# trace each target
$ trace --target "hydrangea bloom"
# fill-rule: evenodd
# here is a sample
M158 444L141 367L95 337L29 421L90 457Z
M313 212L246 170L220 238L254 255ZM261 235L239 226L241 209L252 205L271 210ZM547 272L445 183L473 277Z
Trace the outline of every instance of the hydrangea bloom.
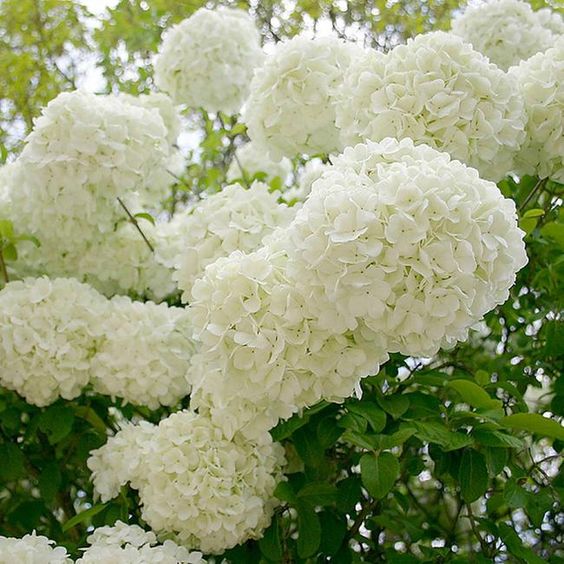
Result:
M274 490L281 477L281 468L284 462L283 449L266 435L260 442L254 443L237 434L230 440L206 417L185 410L169 416L147 433L150 424L145 424L137 438L133 427L129 428L127 441L131 446L136 439L137 454L135 464L128 464L123 459L124 447L115 448L120 436L120 432L103 447L92 453L87 465L92 469L95 489L102 492L115 491L115 467L121 473L126 463L130 471L128 478L132 487L138 490L144 519L156 532L172 536L185 546L197 548L207 553L219 553L251 538L259 538L262 532L269 524L276 501L273 497ZM108 480L114 483L108 488Z
M73 564L65 548L61 547L55 547L55 542L43 536L37 536L35 532L20 538L13 538L0 536L0 564L13 564L17 563L28 564Z
M549 8L543 8L538 10L535 14L541 25L545 29L550 30L553 34L558 35L564 34L564 18L558 13L553 11Z
M309 290L302 291L298 280L286 278L286 262L284 253L271 253L269 247L250 254L236 252L208 266L203 277L197 280L192 291L193 299L190 310L194 327L194 338L201 342L200 353L193 358L191 378L193 382L192 406L209 413L213 420L230 436L238 430L252 438L294 413L323 399L340 401L351 395L361 378L376 371L379 363L387 359L385 351L373 340L367 348L360 332L354 337L345 331L336 332L331 328L321 328L309 306ZM285 230L280 230L280 236L284 238Z
M287 225L295 213L284 204L278 204L276 194L270 192L266 185L256 181L249 190L237 184L229 186L218 193L211 195L197 204L176 221L181 221L184 234L182 254L175 261L178 270L175 274L179 289L183 291L183 300L189 303L191 290L194 282L203 272L205 267L216 260L236 250L251 251L259 247L266 236L279 226Z
M474 47L478 51L487 56L491 61L504 70L552 46L556 39L555 33L562 33L562 18L545 8L542 13L533 11L529 3L521 0L488 0L485 2L467 7L463 14L453 20L452 31Z
M229 114L238 113L249 91L249 86L255 67L261 64L263 57L259 34L251 17L241 10L220 7L212 11L202 7L190 17L172 28L165 36L154 64L155 82L159 89L169 94L175 102L188 104L193 107L200 107L212 112L222 111Z
M72 279L51 279L45 278L9 282L0 293L0 383L7 388L14 390L24 397L27 402L39 406L49 405L59 397L72 399L78 396L89 379L90 362L104 331L103 322L107 312L107 300L90 287Z
M99 345L92 361L92 383L95 391L114 397L120 397L131 403L140 404L155 409L161 405L173 405L189 393L190 387L186 377L193 348L190 338L191 332L186 309L170 307L163 303L158 305L151 302L134 302L124 296L117 296L111 300L107 318L104 324L105 338Z
M252 142L267 150L271 158L278 159L284 156L291 157L299 153L315 154L321 152L330 152L340 148L339 133L335 125L335 107L338 93L346 69L354 58L361 52L361 48L332 36L310 39L302 34L289 40L277 44L274 51L255 75L251 84L251 92L246 107L244 119L248 126L248 132Z
M337 125L341 128L344 145L350 145L367 140L379 141L386 137L411 138L415 141L449 153L452 157L478 169L482 177L498 181L511 169L514 155L524 138L525 117L522 99L513 80L456 36L441 32L433 32L408 40L407 44L398 46L386 55L373 51L353 64L347 75L341 94L344 102L337 106Z
M144 530L136 525L128 525L118 520L115 525L111 527L107 526L98 528L88 537L88 541L91 546L85 550L84 555L78 560L76 564L99 564L103 562L118 564L206 564L200 552L190 552L185 548L179 546L171 540L167 540L162 544L157 544L156 534Z
M526 140L516 159L516 167L520 174L537 174L542 178L549 177L558 182L564 183L564 37L552 48L543 53L539 53L510 70L510 74L516 77L521 92L524 98L528 121L526 127Z
M311 292L309 306L318 315L321 327L356 330L360 320L377 335L387 337L387 351L417 356L431 356L442 346L449 346L466 337L468 329L486 313L507 299L517 271L527 263L522 231L518 228L514 201L504 198L493 183L480 179L476 171L427 146L415 146L412 141L387 139L379 143L368 142L346 150L314 186L313 191L286 232L290 275Z
M231 182L240 179L247 179L251 178L257 173L261 172L266 174L269 179L278 177L285 183L292 171L292 164L290 160L286 158L281 159L278 163L268 158L266 151L256 146L254 143L250 142L236 149L235 156L231 162L226 175L227 182Z

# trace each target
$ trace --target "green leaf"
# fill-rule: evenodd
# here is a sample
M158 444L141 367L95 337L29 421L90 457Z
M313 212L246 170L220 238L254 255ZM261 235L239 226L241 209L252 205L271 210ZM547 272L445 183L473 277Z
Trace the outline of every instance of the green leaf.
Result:
M5 239L10 240L14 237L14 232L13 225L12 221L4 219L0 219L0 237Z
M155 220L151 214L144 212L140 212L133 215L135 216L133 217L143 219L149 222L154 226L156 225L156 224Z
M363 401L362 402L346 404L348 410L361 416L367 421L376 433L378 433L383 430L386 424L386 415L375 402Z
M316 436L307 428L303 427L294 433L293 438L295 447L300 457L307 466L314 468L321 467L324 463L324 450L317 440Z
M535 208L537 209L530 209L525 212L522 217L525 218L536 218L540 217L544 215L544 210L539 208Z
M13 243L10 243L7 245L2 249L4 258L7 261L16 261L18 257L17 249Z
M346 522L343 518L339 518L333 514L328 512L324 512L318 515L321 523L322 533L320 548L320 552L327 556L334 556L339 550L345 537L347 530Z
M394 396L386 396L377 398L378 403L382 409L388 413L395 419L397 419L403 415L407 410L409 408L410 402L408 397L401 395Z
M509 457L509 451L505 448L487 447L483 449L489 476L494 477L500 474L508 463Z
M259 547L261 552L264 557L273 562L280 562L283 558L283 548L281 544L280 531L280 524L277 516L275 516L270 527L265 532L263 536L259 541Z
M544 417L540 414L524 413L517 413L502 418L499 422L502 426L517 430L521 430L556 439L564 440L564 427L554 420Z
M97 504L86 510L81 512L73 517L63 524L62 528L63 532L65 532L79 524L84 522L89 521L96 515L106 508L107 504L103 503L101 504Z
M545 564L545 560L539 557L529 548L524 546L518 534L509 526L505 523L501 522L498 527L500 537L505 544L509 552L520 560L524 561L527 564Z
M47 435L50 444L56 444L66 437L71 432L74 421L74 415L72 409L69 407L57 406L52 406L42 413L39 419L39 429Z
M24 477L26 473L24 465L25 459L22 452L18 446L12 443L7 443L3 444L0 444L0 481L13 481Z
M26 234L22 234L14 238L15 241L28 241L33 243L35 247L39 247L42 245L41 244L38 238L32 235Z
M464 402L476 408L489 409L501 408L502 404L501 401L491 398L485 390L475 383L469 380L461 379L449 381L447 386L453 388L461 397Z
M336 486L323 482L312 482L307 484L302 488L299 491L297 495L298 499L304 500L312 505L321 506L329 505L337 500L338 492Z
M560 223L552 222L543 226L540 231L543 236L556 242L560 246L558 247L564 248L564 224Z
M362 481L367 490L374 499L382 499L390 491L399 475L399 463L396 457L387 451L377 455L371 453L363 455L360 460L361 474Z
M499 431L491 430L475 429L472 433L477 442L486 446L502 448L511 448L520 449L524 447L524 442L518 438Z
M415 427L415 434L421 441L439 444L444 451L458 450L473 443L473 439L471 436L456 432L450 431L444 424L436 422L421 422L416 421L410 422L410 426Z
M461 495L465 502L470 503L478 499L486 492L488 485L488 473L484 456L473 449L466 449L463 454L459 470L459 482L461 490Z
M56 495L61 487L62 479L58 464L55 462L49 462L43 469L38 480L38 484L41 495L46 502L50 503L54 500Z
M294 503L296 499L296 495L290 483L286 481L281 481L276 487L274 491L274 496L280 500L286 502L290 503Z
M307 558L315 553L319 548L321 540L321 525L318 517L313 507L306 503L301 502L297 504L298 518L298 527L299 535L297 541L297 550L300 558Z

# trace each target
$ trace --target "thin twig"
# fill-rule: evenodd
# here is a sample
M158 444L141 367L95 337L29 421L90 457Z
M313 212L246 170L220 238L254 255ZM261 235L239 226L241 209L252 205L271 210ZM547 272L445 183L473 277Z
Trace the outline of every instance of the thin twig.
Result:
M234 158L241 172L242 176L242 178L246 187L246 188L250 188L250 183L245 170L243 167L237 154L234 151L233 155L233 159Z
M120 204L128 216L133 225L134 225L147 245L151 252L154 252L154 248L145 235L138 223L136 219L130 212L121 199L121 198L117 197L117 199Z
M9 276L8 274L6 265L3 254L3 249L0 245L0 267L2 274L3 277L5 281L5 285L9 283Z
M547 178L542 178L544 179L539 179L531 191L520 206L519 207L519 212L522 212L527 205L546 182Z

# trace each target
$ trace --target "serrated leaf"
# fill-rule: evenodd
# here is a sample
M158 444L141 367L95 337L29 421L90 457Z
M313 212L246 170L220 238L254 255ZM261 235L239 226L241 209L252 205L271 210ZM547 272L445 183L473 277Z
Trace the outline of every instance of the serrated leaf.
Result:
M484 409L493 409L502 407L501 401L491 398L487 392L477 384L469 380L459 379L447 382L447 386L455 390L461 397L464 402L474 407Z
M363 401L361 402L347 404L347 408L350 412L355 413L363 417L370 425L375 432L378 433L383 430L386 424L386 415L384 412L375 402Z
M399 475L399 463L396 457L392 454L388 452L383 452L378 455L370 453L363 455L360 461L361 475L362 481L367 490L374 499L382 499L390 491Z
M466 449L463 454L459 470L459 481L462 497L466 503L470 503L478 499L486 492L488 485L488 473L484 456L473 449Z
M564 440L564 427L554 420L544 417L540 414L526 413L517 413L502 418L499 422L502 426L517 430L522 430L544 436L560 440Z

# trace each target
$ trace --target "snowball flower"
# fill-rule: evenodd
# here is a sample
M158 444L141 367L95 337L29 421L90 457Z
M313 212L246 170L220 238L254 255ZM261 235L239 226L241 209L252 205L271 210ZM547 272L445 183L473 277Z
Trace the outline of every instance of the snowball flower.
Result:
M0 293L0 384L21 394L28 403L39 406L49 405L59 397L70 400L78 396L89 380L90 362L104 333L103 323L107 312L107 300L90 287L72 279L51 279L43 278L9 282Z
M285 183L292 171L292 164L289 159L284 158L278 162L273 161L268 158L266 151L258 147L252 142L237 148L234 157L231 162L226 175L227 182L231 182L238 179L248 180L258 173L265 173L268 179L272 179L278 177Z
M270 522L273 510L277 503L273 496L274 489L282 477L281 468L284 463L283 448L264 435L260 442L253 443L238 435L229 440L207 417L183 410L168 417L155 426L146 423L137 440L137 459L132 465L125 461L123 445L115 449L121 431L104 446L92 452L87 464L93 471L94 489L106 491L107 480L112 480L116 466L121 473L126 464L130 471L128 478L133 488L138 490L142 508L143 519L158 533L177 539L181 544L208 553L219 553L251 538L258 539ZM129 427L127 431L130 445L136 439L134 427ZM153 432L146 432L149 425Z
M260 37L252 18L242 10L220 7L214 10L203 8L196 11L192 16L173 26L165 36L154 64L155 83L159 89L169 94L176 103L188 105L195 108L201 107L210 112L222 111L229 114L237 113L248 95L250 82L255 68L262 63L263 54L260 44Z
M321 152L330 152L340 148L339 133L335 125L335 113L336 97L347 68L362 51L360 47L332 36L310 39L302 34L287 41L276 44L275 49L255 75L251 84L251 91L244 116L252 142L268 151L271 158L292 157L299 153L315 154Z
M0 536L0 564L13 564L17 563L28 564L73 564L65 548L54 546L55 542L43 536L37 536L34 531L32 534L28 534L21 538L15 538Z
M191 290L195 280L201 275L208 264L236 250L251 251L259 247L265 237L274 231L277 227L287 225L295 212L284 204L277 204L277 194L270 192L267 185L256 181L249 190L237 184L226 187L220 192L209 196L197 203L189 210L173 221L181 223L181 229L184 234L182 252L173 262L178 270L173 277L178 281L178 288L183 291L183 300L188 303L191 298Z
M489 0L485 2L467 7L463 13L452 21L452 32L471 44L477 50L489 58L491 62L505 70L539 52L547 49L553 45L558 34L562 33L562 18L548 9L534 12L529 3L521 0Z
M314 185L312 192L286 232L290 276L310 291L309 307L317 314L322 327L361 332L369 340L369 330L387 339L386 350L414 356L433 356L441 346L448 347L466 338L468 329L486 313L507 299L516 274L527 262L522 231L518 228L514 201L504 198L494 183L480 179L476 171L425 145L417 146L410 140L387 139L379 143L368 142L346 150ZM357 326L361 321L366 327Z
M190 386L186 377L190 361L194 348L190 338L191 330L186 310L181 308L171 307L164 303L158 305L151 302L135 302L124 296L116 296L110 301L108 315L104 323L105 339L98 347L92 362L92 383L95 391L155 409L162 405L173 405L190 393Z
M376 373L379 364L387 359L386 351L373 338L368 347L360 331L355 337L346 331L336 332L331 327L321 328L309 305L311 297L308 289L303 289L298 280L286 277L286 259L284 253L272 252L266 247L248 255L237 251L208 266L203 276L194 283L190 311L194 327L194 338L201 343L198 354L193 357L191 373L194 388L191 398L191 406L209 414L212 419L229 437L239 431L252 439L300 410L321 400L340 401L352 394L362 377ZM286 230L280 229L279 236L284 238Z
M337 125L341 130L344 145L349 146L365 140L379 141L386 137L411 138L417 143L423 143L445 152L478 170L482 177L498 181L511 169L514 156L524 138L525 117L522 99L513 80L457 36L441 32L422 34L395 48L386 55L372 51L351 66L341 92L342 102L337 107Z
M83 556L77 560L77 564L98 564L102 562L110 562L114 564L206 564L200 552L190 552L185 548L179 546L171 540L167 540L162 544L157 544L157 539L155 533L145 531L137 525L128 525L118 520L113 527L106 526L98 528L88 537L88 541L91 546L85 550Z
M527 116L526 140L516 159L516 169L521 174L537 174L542 178L549 177L557 182L564 183L564 37L552 48L543 53L539 53L510 70L510 74L516 78L520 91L524 97Z

